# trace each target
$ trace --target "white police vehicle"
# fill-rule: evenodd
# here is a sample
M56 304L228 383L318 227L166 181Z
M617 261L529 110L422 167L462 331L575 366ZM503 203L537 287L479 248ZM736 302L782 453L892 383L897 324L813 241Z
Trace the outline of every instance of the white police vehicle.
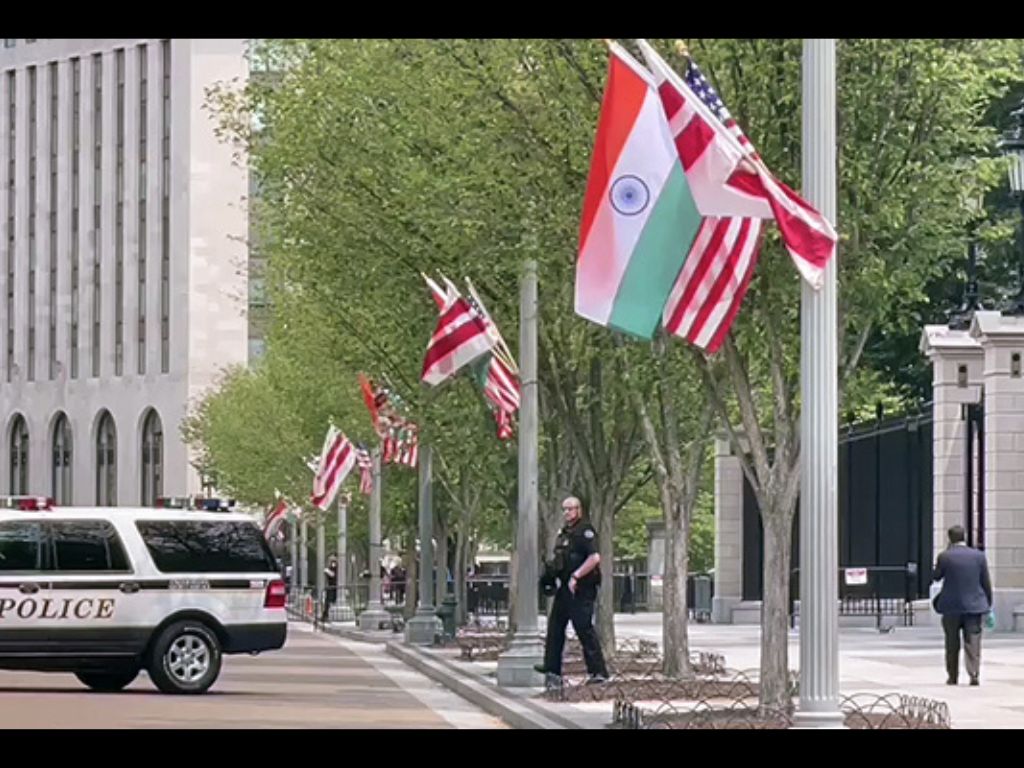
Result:
M53 508L49 499L33 497L0 497L0 669L72 672L87 686L97 691L117 691L131 683L144 668L158 689L166 693L192 694L205 692L218 677L223 654L255 653L282 648L286 637L285 586L263 534L250 516L231 512L220 500L161 499L157 508Z

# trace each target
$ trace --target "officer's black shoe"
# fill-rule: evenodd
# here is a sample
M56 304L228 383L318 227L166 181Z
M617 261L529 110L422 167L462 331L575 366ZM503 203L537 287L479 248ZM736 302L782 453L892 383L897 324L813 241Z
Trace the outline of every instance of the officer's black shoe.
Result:
M561 676L553 673L545 673L544 683L546 690L561 690L563 686L563 680Z
M547 674L548 670L544 664L534 664L533 667L535 671L541 674Z
M607 676L600 674L595 674L588 677L585 683L587 685L603 684L608 682Z

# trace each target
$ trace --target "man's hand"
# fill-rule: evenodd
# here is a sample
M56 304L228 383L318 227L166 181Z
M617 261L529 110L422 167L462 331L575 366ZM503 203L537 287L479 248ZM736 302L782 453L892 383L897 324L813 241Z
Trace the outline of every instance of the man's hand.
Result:
M574 594L577 584L577 578L575 574L572 574L569 579L568 586L571 594Z

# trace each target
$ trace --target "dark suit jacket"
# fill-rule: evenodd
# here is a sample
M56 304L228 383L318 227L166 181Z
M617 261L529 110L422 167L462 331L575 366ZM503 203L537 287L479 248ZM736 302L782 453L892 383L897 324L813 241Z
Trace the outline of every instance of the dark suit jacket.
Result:
M992 588L986 560L984 552L959 544L950 547L938 555L933 575L934 580L943 579L942 590L936 601L936 608L939 613L945 615L978 614L988 613L992 604Z

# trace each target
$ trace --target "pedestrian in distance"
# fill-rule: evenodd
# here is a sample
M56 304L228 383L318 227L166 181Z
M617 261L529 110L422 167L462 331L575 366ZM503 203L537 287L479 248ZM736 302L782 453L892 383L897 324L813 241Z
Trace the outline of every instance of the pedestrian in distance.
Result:
M323 607L321 620L326 623L329 618L330 607L336 602L337 596L338 572L338 562L336 557L332 556L324 570L326 578L326 593L323 597Z
M933 581L942 580L942 589L932 602L936 610L941 615L945 639L945 651L948 685L958 684L959 660L962 636L965 665L972 686L979 685L981 650L982 622L992 608L992 588L986 557L982 551L966 546L964 527L955 524L948 531L949 546L938 556L933 573Z

